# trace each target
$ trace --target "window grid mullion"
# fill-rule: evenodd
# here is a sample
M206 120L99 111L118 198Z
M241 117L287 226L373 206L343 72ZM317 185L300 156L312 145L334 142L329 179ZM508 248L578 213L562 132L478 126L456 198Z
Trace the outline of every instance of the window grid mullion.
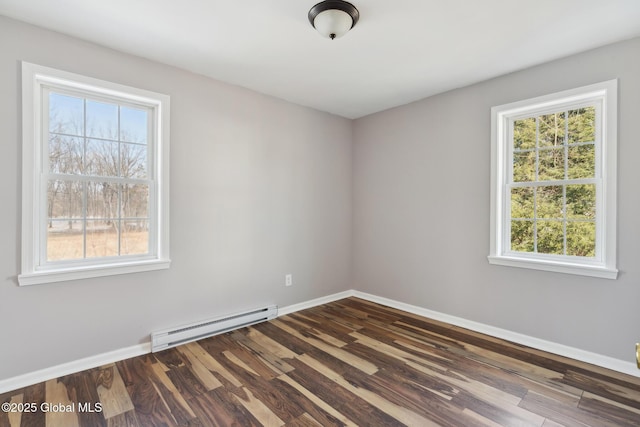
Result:
M118 225L119 223L118 232L118 254L121 255L122 245L122 240L123 238L122 234L124 229L125 224L124 220L123 203L124 191L125 185L119 185L118 216Z
M563 216L562 220L563 224L563 255L567 256L567 216L566 193L566 185L562 186L563 193L562 200L563 198L562 204L562 208Z
M85 259L87 258L87 228L88 224L87 219L88 190L88 183L83 180L83 215L82 219L83 223L83 253L82 258ZM82 170L83 174L85 173L86 161L86 147L88 142L87 137L87 106L86 108L87 99L83 97L83 150L84 150L82 162Z
M538 195L537 194L537 187L536 185L533 189L534 198L533 205L533 235L534 245L533 252L537 254L537 234L538 236L537 229L538 224L537 205L538 205L537 200Z
M88 198L88 183L85 181L82 182L83 191L82 195L83 211L83 221L82 219L83 225L83 259L87 259L87 230L88 222L87 218Z
M568 157L569 129L568 125L569 121L569 111L568 109L564 111L564 139L563 137L564 153L563 159L564 167L564 175L565 181L569 181L568 170ZM562 185L563 191L563 199L562 203L563 221L563 255L567 256L567 219L568 213L566 195L566 184Z
M534 188L534 208L533 231L533 235L534 245L533 252L536 253L538 252L538 216L537 212L538 200L538 187L537 184ZM539 141L540 137L539 130L540 122L539 115L536 119L535 149L535 183L539 182L539 153L540 145Z
M119 257L121 254L122 226L123 226L121 219L122 215L122 200L123 186L122 184L118 184L117 215L117 253ZM122 106L118 105L117 124L117 135L116 135L118 143L118 176L122 178L121 166L122 168L121 151L121 147L122 143L121 138L121 107Z
M104 182L125 184L136 185L150 185L152 181L150 179L122 178L110 176L97 176L77 175L67 174L49 173L44 174L51 179L63 181L76 181L80 179L86 180L88 182L96 182L100 183Z
M536 117L536 121L535 150L535 182L539 181L539 151L540 147L539 140L539 117Z

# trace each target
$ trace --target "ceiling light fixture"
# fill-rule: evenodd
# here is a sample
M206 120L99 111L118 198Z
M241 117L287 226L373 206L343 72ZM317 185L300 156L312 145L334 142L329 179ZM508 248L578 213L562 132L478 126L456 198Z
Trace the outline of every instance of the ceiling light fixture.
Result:
M359 18L359 12L355 6L345 1L339 0L325 0L315 5L309 10L308 15L309 20L312 26L322 35L333 40L342 36L355 26Z

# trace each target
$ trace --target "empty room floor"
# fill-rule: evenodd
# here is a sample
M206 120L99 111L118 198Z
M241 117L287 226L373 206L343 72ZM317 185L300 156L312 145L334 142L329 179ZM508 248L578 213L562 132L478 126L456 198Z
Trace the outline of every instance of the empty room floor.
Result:
M0 401L16 409L35 408L35 412L0 412L0 426L325 426L342 425L401 426L640 426L640 379L526 347L360 299L348 298L280 317L273 320L164 351L129 359L2 394Z

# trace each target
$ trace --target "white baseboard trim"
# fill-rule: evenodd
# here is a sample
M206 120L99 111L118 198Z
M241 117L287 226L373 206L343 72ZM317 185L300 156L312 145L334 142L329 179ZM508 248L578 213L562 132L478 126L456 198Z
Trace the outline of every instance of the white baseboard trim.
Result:
M354 296L354 290L349 290L318 298L304 302L288 306L282 307L278 309L278 316L280 316L292 313L317 306L353 296Z
M461 327L555 354L634 376L640 377L640 372L635 363L625 361L563 345L458 317L449 315L390 299L354 290L350 290L279 308L277 315L281 316L353 296L369 301ZM144 343L89 357L6 379L0 381L0 394L45 381L107 364L150 353L151 349L151 343Z
M145 343L88 357L74 361L32 372L0 381L0 394L45 381L96 367L149 353L151 350L151 343Z
M435 311L386 298L358 291L353 291L352 296L436 320L506 340L540 350L612 370L640 378L640 371L634 363L548 341L511 331Z

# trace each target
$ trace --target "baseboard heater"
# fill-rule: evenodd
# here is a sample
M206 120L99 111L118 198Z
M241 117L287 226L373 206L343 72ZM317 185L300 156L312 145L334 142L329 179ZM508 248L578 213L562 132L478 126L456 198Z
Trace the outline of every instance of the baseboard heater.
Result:
M219 334L275 318L278 313L278 307L273 305L228 316L211 319L180 327L151 333L152 348L152 352L155 352Z

